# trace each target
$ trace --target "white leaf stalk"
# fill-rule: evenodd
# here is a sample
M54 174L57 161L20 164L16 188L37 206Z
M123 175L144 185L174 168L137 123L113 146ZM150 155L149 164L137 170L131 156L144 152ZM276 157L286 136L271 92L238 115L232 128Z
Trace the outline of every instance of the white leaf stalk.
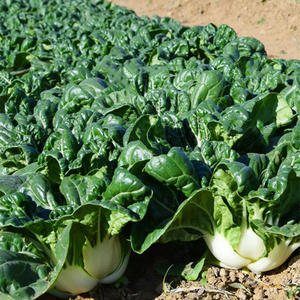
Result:
M266 250L261 238L254 233L252 229L248 229L242 236L239 244L233 249L228 240L221 234L217 232L213 235L208 235L204 236L205 241L212 254L224 265L229 268L236 268L234 269L246 268L257 274L271 270L276 268L283 264L288 258L300 245L300 243L291 244L292 239L283 240L276 244L274 248L269 252L267 256L263 257L263 255Z
M108 284L117 281L124 273L127 267L130 255L130 248L125 245L126 240L122 240L119 234L111 235L109 231L107 232L105 237L101 240L100 229L100 213L99 215L96 243L92 245L92 243L87 238L82 248L82 253L83 261L79 262L70 262L66 261L64 267L60 273L56 281L53 289L48 292L62 298L83 293L88 292L95 288L99 284Z
M257 274L271 270L276 268L283 264L294 251L300 246L300 242L292 243L292 238L287 239L283 239L278 242L274 236L275 247L266 255L266 248L264 242L252 229L247 227L247 211L244 205L244 214L241 226L241 236L237 245L233 248L232 246L226 238L223 233L218 232L216 228L214 230L214 235L207 234L203 237L212 254L221 262L221 264L229 268L236 268L234 269L246 268ZM262 213L257 209L254 216L255 219L262 219Z
M117 281L122 276L126 269L128 264L130 253L127 253L125 257L121 242L118 235L115 235L109 238L108 235L102 242L98 242L93 248L88 240L83 249L84 266L66 264L64 268L59 275L55 285L55 289L75 295L90 291L100 283L111 283Z

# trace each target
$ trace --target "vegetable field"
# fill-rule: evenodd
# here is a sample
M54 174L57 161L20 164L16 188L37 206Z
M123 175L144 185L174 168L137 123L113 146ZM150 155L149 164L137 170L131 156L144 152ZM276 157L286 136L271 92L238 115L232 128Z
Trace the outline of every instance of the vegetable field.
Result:
M300 60L268 57L264 44L254 37L238 36L233 28L224 24L217 26L213 24L187 26L169 17L138 16L133 11L103 0L15 0L4 0L0 7L0 299L11 300L74 298L111 299L263 299L286 299L299 297L300 285L299 275L300 218Z
M150 17L157 14L161 17L170 17L179 21L184 25L193 27L199 25L203 26L212 23L218 26L226 24L233 28L236 32L238 36L251 36L256 38L261 41L264 45L269 57L289 59L300 59L300 40L299 42L300 30L299 22L300 16L300 0L282 0L278 1L266 0L255 0L251 1L238 0L234 1L226 0L204 0L200 2L196 0L166 0L162 2L157 0L142 0L137 3L135 0L113 0L112 2L118 5L126 7L133 10L140 16L145 15Z

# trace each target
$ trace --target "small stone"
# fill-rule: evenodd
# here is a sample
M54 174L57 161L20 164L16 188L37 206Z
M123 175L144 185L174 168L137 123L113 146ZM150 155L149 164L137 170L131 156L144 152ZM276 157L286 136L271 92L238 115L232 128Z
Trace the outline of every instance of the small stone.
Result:
M238 298L239 299L246 299L247 297L244 291L245 290L239 289L238 289L236 293L236 295Z
M233 282L236 280L236 275L234 271L230 271L229 274L230 281Z
M214 284L216 282L216 278L213 276L207 276L207 282L211 284Z
M220 289L224 288L225 285L226 287L226 280L224 281L220 281L216 284L215 285Z
M245 275L243 273L239 272L238 274L238 278L241 283L245 277Z
M253 300L259 300L263 299L263 292L261 288L256 288L254 291Z
M220 276L227 276L228 275L228 271L225 269L221 269L220 272Z
M212 269L214 273L214 274L217 278L219 275L219 269L215 267L212 268Z

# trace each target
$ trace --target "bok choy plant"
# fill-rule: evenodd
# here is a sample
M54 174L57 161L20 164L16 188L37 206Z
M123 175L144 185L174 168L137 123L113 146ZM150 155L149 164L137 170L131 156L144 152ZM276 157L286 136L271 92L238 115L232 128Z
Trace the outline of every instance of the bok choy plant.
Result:
M101 199L100 191L107 185L107 179L99 174L87 176L72 175L63 179L61 186L61 192L65 200L63 205L56 200L50 184L44 175L36 173L25 175L1 176L1 193L5 195L0 198L0 220L1 224L0 239L1 274L5 274L1 279L1 298L6 299L6 294L10 295L11 299L22 299L35 298L47 291L59 297L66 297L90 291L100 283L112 283L119 279L125 271L128 263L130 252L130 244L120 233L123 227L130 221L136 221L140 218L151 195L151 191L143 186L138 180L126 173L128 183L119 190L117 178L113 180L116 187L108 185L106 191L106 200ZM118 198L124 198L129 188L135 196L127 197L127 206L123 206L118 202ZM118 176L122 176L123 171L119 170ZM113 200L107 201L111 195ZM5 194L9 190L9 195Z
M194 154L188 158L182 151L172 148L166 156L153 157L146 165L146 171L164 185L166 189L174 188L188 196L184 201L178 204L178 208L174 210L174 214L170 212L171 207L165 207L160 211L161 218L150 230L145 227L144 232L134 232L133 247L137 252L142 253L154 242L168 242L173 240L190 241L203 237L209 249L222 266L233 268L247 268L255 273L259 273L274 269L284 263L293 252L300 247L300 232L299 221L300 197L299 193L300 179L299 127L298 126L279 139L275 148L267 154L249 153L237 157L235 152L221 143L218 147L211 148L209 158L213 158L209 165L220 155L228 158L217 163L211 172L198 161L193 160ZM204 143L197 153L203 155L200 161L206 160ZM157 214L148 209L151 218ZM202 177L197 176L197 171ZM175 167L169 167L175 163Z

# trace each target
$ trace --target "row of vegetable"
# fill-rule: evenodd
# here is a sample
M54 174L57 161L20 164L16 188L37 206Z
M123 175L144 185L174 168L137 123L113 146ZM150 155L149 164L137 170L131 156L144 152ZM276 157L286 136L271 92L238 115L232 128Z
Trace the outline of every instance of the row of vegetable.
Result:
M89 291L99 284L115 282L125 272L131 251L141 254L154 244L175 241L189 242L203 238L209 250L222 264L232 268L246 267L252 271L260 273L280 266L300 245L300 150L300 60L269 59L262 43L251 37L238 37L233 29L226 25L186 27L171 18L139 17L133 12L105 1L75 0L5 0L0 3L0 284L0 299L34 299L47 292L60 297L66 297ZM199 249L199 257L206 249Z

